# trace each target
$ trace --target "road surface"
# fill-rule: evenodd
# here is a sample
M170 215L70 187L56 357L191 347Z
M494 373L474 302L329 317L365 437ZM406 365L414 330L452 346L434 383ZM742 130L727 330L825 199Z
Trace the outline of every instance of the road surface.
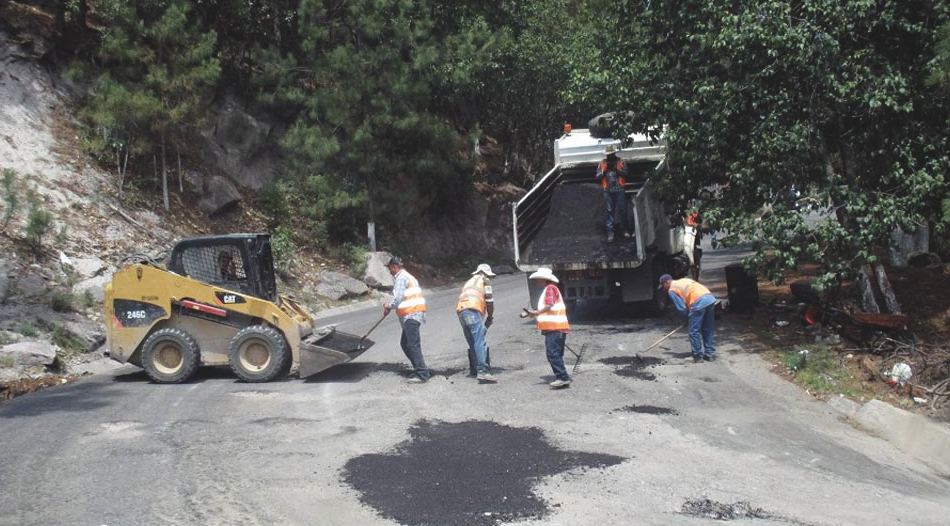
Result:
M267 384L239 383L227 369L204 371L184 385L155 385L134 367L25 396L0 405L0 525L302 525L607 524L669 525L718 524L715 518L740 520L742 524L853 525L883 524L946 525L950 512L950 481L881 440L843 423L827 406L773 374L726 318L719 326L719 361L693 364L683 331L646 353L639 352L677 325L675 318L629 320L608 303L581 303L573 314L568 346L585 352L569 389L553 391L546 385L552 378L536 327L516 316L528 298L523 274L495 279L496 321L488 336L499 384L482 386L468 376L464 339L453 311L457 290L428 293L429 319L422 332L424 354L436 375L427 385L408 385L409 368L398 346L397 320L387 319L373 335L378 344L358 360L307 380L291 379ZM322 320L354 334L364 332L378 319L382 309L374 308Z

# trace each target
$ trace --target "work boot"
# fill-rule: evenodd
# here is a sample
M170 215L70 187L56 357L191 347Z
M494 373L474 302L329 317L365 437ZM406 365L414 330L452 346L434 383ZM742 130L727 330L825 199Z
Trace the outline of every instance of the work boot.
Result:
M632 235L629 231L625 232L624 233L624 238L626 239L630 239Z
M490 373L482 373L477 375L477 381L480 383L497 383L497 378Z
M715 361L715 356L713 355L707 355L704 357L705 361L707 361L711 362Z
M608 232L607 238L607 242L610 243L614 241L614 233L612 232Z
M554 389L558 389L565 388L570 386L571 380L563 380L557 379L549 383L549 386Z
M694 363L699 363L703 361L703 357L700 355L693 355L693 359Z
M427 382L427 380L422 378L418 376L414 376L407 380L407 383L412 384L423 384Z

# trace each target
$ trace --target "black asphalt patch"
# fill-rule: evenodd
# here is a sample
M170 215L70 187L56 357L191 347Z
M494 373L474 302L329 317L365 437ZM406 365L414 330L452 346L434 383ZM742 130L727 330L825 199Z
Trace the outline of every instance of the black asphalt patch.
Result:
M343 470L343 480L359 492L361 501L377 510L380 515L407 526L463 526L490 525L517 520L542 518L550 512L548 504L533 493L532 488L543 478L577 468L601 468L618 464L625 459L618 456L561 450L550 444L539 428L515 428L487 421L472 421L457 423L433 422L422 420L409 429L411 439L398 445L390 453L361 455L348 461Z
M605 364L619 367L615 368L614 372L620 376L629 377L650 381L656 381L656 375L652 373L645 371L645 369L665 364L664 360L654 357L643 357L637 355L633 356L601 358L600 362Z
M678 415L678 412L674 409L649 405L630 405L622 408L619 410L630 412L659 415Z

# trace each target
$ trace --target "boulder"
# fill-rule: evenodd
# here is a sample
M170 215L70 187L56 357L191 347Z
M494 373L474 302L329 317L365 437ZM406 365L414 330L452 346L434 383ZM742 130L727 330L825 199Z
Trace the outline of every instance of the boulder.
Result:
M187 188L192 194L201 197L204 193L204 184L205 178L203 174L197 171L189 170L184 173L184 182Z
M356 279L344 274L336 272L325 272L320 276L316 291L320 295L334 299L340 299L347 297L359 296L365 294L369 289L366 284Z
M241 186L254 190L259 190L269 186L275 182L277 175L281 170L282 161L278 141L280 133L275 130L274 126L249 114L234 97L225 97L222 103L214 109L209 128L201 133L202 143L199 147L205 163L225 173Z
M394 285L393 277L390 273L387 264L393 255L387 252L368 252L366 255L366 268L363 278L363 282L371 287L379 289L391 289Z
M100 259L95 257L89 257L87 258L76 258L71 260L71 266L81 279L89 279L105 273L108 269L108 265Z
M8 285L12 290L7 293L8 296L16 296L25 299L30 299L38 297L45 294L48 290L47 281L40 276L35 274L31 274L23 277L13 282L12 287Z
M102 302L104 299L104 288L111 280L111 276L100 275L82 281L73 286L72 292L77 295L81 295L88 291L97 302Z
M16 365L47 365L52 364L55 360L58 348L51 344L33 341L27 341L10 344L0 347L0 360L11 359Z
M207 216L212 216L221 212L240 201L242 197L236 186L230 182L227 178L220 176L215 176L206 182L204 189L204 197L199 203L199 207Z

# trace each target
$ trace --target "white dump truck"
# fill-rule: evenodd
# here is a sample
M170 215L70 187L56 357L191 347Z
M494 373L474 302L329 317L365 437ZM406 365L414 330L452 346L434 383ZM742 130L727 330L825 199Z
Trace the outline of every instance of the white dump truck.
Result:
M554 166L515 205L513 211L515 261L518 268L528 274L542 267L550 267L559 279L563 297L570 310L578 300L615 298L638 308L645 315L658 315L666 305L666 295L657 290L658 277L664 273L684 275L689 263L683 249L683 227L671 224L663 206L655 196L650 177L663 177L665 142L653 142L645 135L631 135L625 148L618 139L594 137L587 128L567 132L554 142ZM628 225L633 227L632 237L618 236L608 243L606 232L606 207L602 187L596 178L597 164L605 158L605 149L611 145L618 149L620 157L626 162L628 173L625 183L625 193ZM532 304L536 302L539 290L529 281Z

